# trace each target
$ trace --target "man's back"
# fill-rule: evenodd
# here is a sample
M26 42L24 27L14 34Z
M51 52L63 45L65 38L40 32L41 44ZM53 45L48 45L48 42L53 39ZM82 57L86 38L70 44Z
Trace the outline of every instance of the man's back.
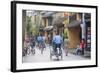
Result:
M53 42L56 44L61 44L62 43L62 39L60 35L56 35L55 37L54 35Z
M38 39L38 42L43 42L43 38L44 37L40 36L36 39Z

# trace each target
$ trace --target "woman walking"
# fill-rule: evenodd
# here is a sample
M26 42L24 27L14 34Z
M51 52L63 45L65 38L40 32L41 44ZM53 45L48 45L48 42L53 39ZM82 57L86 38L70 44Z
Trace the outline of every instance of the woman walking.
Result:
M68 49L69 41L70 40L66 39L64 41L64 48L66 55L67 57L68 55Z

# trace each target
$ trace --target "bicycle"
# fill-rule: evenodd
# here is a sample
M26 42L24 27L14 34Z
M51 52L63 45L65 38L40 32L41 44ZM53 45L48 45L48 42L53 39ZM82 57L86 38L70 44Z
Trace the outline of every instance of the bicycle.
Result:
M30 44L31 48L31 52L34 56L35 52L35 50L34 46L36 46L32 44L31 46Z
M61 59L61 61L63 56L62 53L62 48L61 50L58 46L56 51L55 52L54 47L50 49L50 58L52 61L52 56L56 56L57 60ZM59 59L59 57L60 57L60 58Z
M43 44L39 44L39 49L41 50L41 54L43 54L44 49Z

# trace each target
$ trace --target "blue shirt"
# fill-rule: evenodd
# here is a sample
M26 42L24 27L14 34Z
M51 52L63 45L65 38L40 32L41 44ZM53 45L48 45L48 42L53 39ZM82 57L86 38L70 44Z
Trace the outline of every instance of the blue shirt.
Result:
M57 35L53 37L53 42L56 44L61 44L63 41L61 36L59 35Z
M41 43L43 42L43 37L42 36L38 36L37 38L38 42L42 42Z

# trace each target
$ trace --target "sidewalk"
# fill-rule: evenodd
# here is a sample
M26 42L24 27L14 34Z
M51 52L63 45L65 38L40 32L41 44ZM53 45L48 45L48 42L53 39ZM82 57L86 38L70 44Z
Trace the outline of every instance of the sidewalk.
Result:
M84 55L81 57L87 58L91 58L91 55L90 51L84 51ZM74 55L75 55L76 51L76 49L68 49L68 52Z

